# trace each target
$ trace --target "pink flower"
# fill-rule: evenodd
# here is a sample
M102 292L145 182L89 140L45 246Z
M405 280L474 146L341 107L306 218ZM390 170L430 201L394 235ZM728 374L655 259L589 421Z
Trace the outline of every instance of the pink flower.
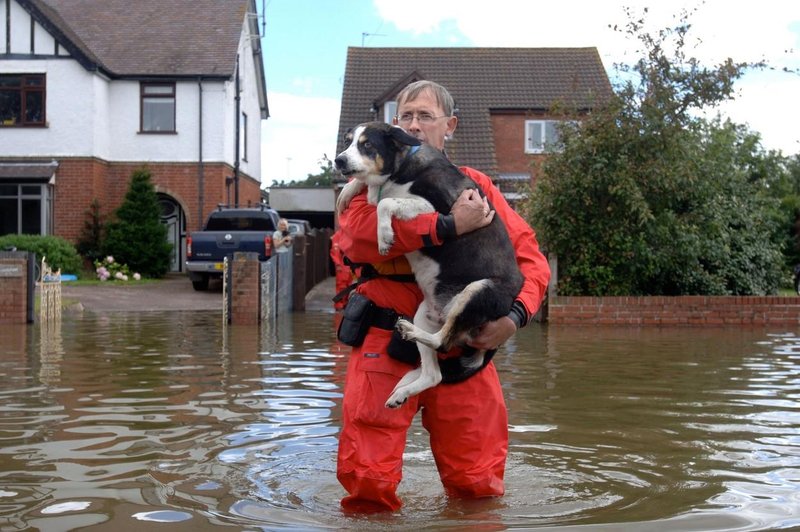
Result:
M134 280L141 280L141 275L138 273L134 273L133 276Z
M106 260L107 263L112 264L114 263L114 257L112 256L107 256L105 260Z

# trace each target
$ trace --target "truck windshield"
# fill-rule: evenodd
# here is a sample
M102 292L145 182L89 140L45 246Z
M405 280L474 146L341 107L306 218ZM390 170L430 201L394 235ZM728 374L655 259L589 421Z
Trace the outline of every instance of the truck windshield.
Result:
M271 220L267 218L255 217L211 217L208 221L206 229L209 231L274 231L275 229Z

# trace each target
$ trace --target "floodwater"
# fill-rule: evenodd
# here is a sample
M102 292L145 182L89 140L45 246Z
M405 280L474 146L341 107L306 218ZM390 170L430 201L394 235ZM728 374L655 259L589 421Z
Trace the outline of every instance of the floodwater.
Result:
M510 442L505 497L479 501L449 500L442 492L424 430L417 421L410 432L400 493L406 506L395 514L350 517L341 513L337 502L344 493L335 478L335 460L346 352L333 341L334 313L314 312L286 315L269 327L222 327L219 312L66 314L59 325L0 326L0 530L255 530L496 530L558 527L581 530L758 530L800 527L800 337L798 331L749 329L572 328L533 324L522 331L495 357L509 406Z

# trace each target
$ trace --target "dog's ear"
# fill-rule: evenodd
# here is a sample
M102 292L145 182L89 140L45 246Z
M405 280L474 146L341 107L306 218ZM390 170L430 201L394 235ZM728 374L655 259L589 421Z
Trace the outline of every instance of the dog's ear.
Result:
M391 126L389 129L388 134L391 139L400 144L407 146L418 146L422 144L422 141L406 132L405 130L398 126Z

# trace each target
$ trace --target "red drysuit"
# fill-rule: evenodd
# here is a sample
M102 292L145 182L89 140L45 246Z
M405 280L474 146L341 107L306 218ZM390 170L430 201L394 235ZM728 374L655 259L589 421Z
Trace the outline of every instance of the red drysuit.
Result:
M330 256L335 268L335 294L339 294L355 281L354 275L350 268L344 263L343 259L344 255L341 250L338 243L341 233L337 231L331 239ZM338 298L334 302L334 309L339 310L343 309L349 297L345 296Z
M402 504L395 491L402 477L402 457L408 429L415 414L421 409L423 426L430 432L430 444L443 485L448 495L467 498L503 495L503 478L508 445L507 412L495 367L492 363L464 382L438 385L412 397L401 408L391 409L383 406L397 382L412 367L387 356L387 348L392 332L372 326L362 345L352 349L347 371L343 404L343 425L339 440L337 477L349 494L340 502L347 511L397 510ZM382 274L403 274L411 271L403 255L427 245L441 245L441 240L436 233L437 213L422 214L411 220L392 220L396 238L387 256L378 253L376 207L367 203L365 191L354 198L340 218L339 247L353 263L372 263ZM508 204L487 175L463 166L460 170L473 179L485 194L508 229L525 282L517 298L524 306L529 318L536 312L546 292L550 272L546 259L540 252L533 230ZM423 297L416 284L379 277L358 285L357 290L378 305L412 317Z

